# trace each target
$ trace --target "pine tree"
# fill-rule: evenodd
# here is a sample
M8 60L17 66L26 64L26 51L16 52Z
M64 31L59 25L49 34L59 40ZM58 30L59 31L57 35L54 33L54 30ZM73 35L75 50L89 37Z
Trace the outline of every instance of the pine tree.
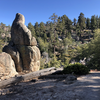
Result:
M45 27L43 22L41 22L40 25L40 30L39 28L40 32L40 37L43 37L45 33Z
M65 26L69 33L71 31L72 27L72 21L67 17L66 21L65 22Z
M62 33L66 38L70 32L72 28L72 21L65 15L64 14L61 18L62 28L63 29Z
M47 38L47 34L45 32L43 35L44 42L46 42Z
M90 22L90 19L88 17L86 20L86 28L89 29L90 29L90 24L91 26Z
M81 35L79 23L77 23L76 28L76 35L79 36Z
M31 31L32 35L32 36L37 37L35 35L35 31L34 26L30 23L32 22L28 23L28 29Z
M61 23L62 21L63 26L65 26L65 21L69 18L65 15L64 14L61 18Z
M61 19L62 18L58 17L56 31L57 29L58 36L59 34L61 38L61 36L63 31L63 24L61 23Z
M74 26L76 26L77 22L75 21L77 21L75 17L73 21Z
M54 35L54 39L53 43L54 47L54 58L55 56L55 49L56 37L56 32L57 20L58 16L54 13L53 14L49 19L51 19L54 25L53 31Z
M95 15L91 17L91 29L93 30L97 28L96 21L96 19Z
M86 26L85 22L86 20L83 13L80 13L79 17L78 18L78 22L81 30L83 30Z
M99 28L99 19L97 14L96 19L96 28Z
M39 30L39 26L37 21L34 26L36 35L38 38L40 35Z

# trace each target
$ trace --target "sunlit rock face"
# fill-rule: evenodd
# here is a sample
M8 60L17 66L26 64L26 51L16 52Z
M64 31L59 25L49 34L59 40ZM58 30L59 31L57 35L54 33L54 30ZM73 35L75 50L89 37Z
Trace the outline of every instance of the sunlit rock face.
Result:
M3 48L3 51L11 55L11 56L14 61L16 70L19 72L21 72L25 70L34 71L38 71L40 68L40 59L41 55L40 54L40 50L39 50L37 46L36 48L37 42L36 40L35 37L32 37L31 31L24 25L25 21L25 19L23 15L19 13L17 13L15 18L12 24L11 31L11 41L8 45Z

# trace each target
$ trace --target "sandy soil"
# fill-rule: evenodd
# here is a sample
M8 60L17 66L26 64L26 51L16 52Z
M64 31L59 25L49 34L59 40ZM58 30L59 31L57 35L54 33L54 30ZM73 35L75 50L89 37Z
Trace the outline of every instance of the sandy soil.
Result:
M4 89L1 89L0 91L2 91L2 95L0 96L0 100L100 100L100 72L91 72L90 74L82 76L77 78L77 82L76 80L73 84L66 84L64 79L39 79L38 81L34 82L34 80L32 81L24 82L17 84L19 85L9 87ZM6 91L6 95L5 93Z

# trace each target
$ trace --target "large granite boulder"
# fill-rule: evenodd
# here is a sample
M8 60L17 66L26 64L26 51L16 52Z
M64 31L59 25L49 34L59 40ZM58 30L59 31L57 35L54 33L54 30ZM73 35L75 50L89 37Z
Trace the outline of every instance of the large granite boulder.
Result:
M23 15L19 13L17 13L14 21L13 22L11 29L11 39L14 43L16 45L22 45L35 46L37 45L37 42L35 38L33 36L32 38L31 31L23 24L25 23L25 19Z
M15 19L12 24L11 31L11 39L12 43L11 41L8 45L3 48L3 51L11 55L11 56L14 61L16 68L17 71L20 72L24 70L34 71L38 71L40 67L40 50L36 47L37 43L36 39L34 38L36 37L32 37L31 31L24 25L25 21L25 19L23 15L19 13L17 13Z
M17 45L17 47L21 55L22 60L23 64L24 71L25 70L35 71L39 70L40 66L40 53L39 49L35 46L27 46L21 45Z
M16 71L14 62L13 61L10 55L4 52L0 53L0 78L3 79L7 79L7 78L15 76L17 74L18 74Z
M15 65L17 71L19 72L23 71L22 65L22 61L20 57L20 54L17 48L11 40L10 43L3 48L3 52L5 52L9 54L10 54L10 55L14 61Z

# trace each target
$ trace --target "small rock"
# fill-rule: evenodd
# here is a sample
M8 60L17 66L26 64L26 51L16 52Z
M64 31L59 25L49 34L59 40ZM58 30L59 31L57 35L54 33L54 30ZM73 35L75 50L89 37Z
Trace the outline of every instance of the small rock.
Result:
M77 77L73 75L69 75L68 77L67 75L66 81L72 81L77 80Z
M68 75L70 76L67 76L64 83L67 84L71 84L75 82L76 79L77 81L77 77L73 75Z

